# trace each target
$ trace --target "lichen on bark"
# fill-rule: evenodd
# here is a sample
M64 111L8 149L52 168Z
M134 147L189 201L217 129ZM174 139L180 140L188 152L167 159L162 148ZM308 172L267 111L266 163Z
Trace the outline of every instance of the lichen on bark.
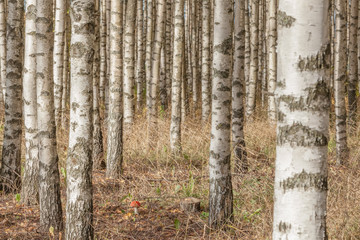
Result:
M284 11L278 10L277 19L278 25L288 28L290 28L296 20L294 17L287 15Z

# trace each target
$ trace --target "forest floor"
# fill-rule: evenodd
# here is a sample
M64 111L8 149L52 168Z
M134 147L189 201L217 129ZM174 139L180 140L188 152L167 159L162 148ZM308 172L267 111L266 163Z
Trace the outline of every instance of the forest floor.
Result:
M138 121L129 133L124 136L124 174L121 180L106 179L104 170L94 170L93 178L94 190L94 219L95 239L271 239L272 225L273 191L274 167L276 140L275 127L260 119L246 125L245 129L248 157L250 166L247 174L233 174L234 214L234 223L224 226L223 230L211 230L207 227L208 211L208 158L210 138L210 126L198 123L190 119L185 122L182 129L183 155L175 158L169 154L169 131L170 123L168 117L164 115L158 119L158 126L161 132L157 137L158 141L149 148L146 123ZM351 152L347 167L336 167L335 162L335 144L333 132L330 134L329 149L329 169L327 227L329 239L360 239L360 141L358 132L348 139ZM45 233L39 231L39 206L25 206L20 204L18 194L0 194L0 239L53 239L51 231ZM58 143L60 162L62 203L64 207L66 201L65 160L67 145L67 132L59 134ZM201 211L187 214L180 209L179 202L186 197L195 197L201 200ZM134 215L129 205L132 200L140 201L142 205L138 215ZM63 206L63 216L66 211Z

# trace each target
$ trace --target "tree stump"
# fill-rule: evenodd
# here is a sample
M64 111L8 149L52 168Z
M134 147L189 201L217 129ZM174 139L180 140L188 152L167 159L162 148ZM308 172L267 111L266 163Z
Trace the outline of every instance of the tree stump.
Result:
M185 211L186 212L195 212L200 211L200 199L195 198L191 197L189 197L184 199L180 202L180 206L181 210Z

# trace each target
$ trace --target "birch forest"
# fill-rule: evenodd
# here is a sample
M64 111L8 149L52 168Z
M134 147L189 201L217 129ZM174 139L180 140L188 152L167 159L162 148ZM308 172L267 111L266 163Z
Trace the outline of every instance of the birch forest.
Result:
M360 0L25 0L0 0L0 239L57 239L61 240L130 239L209 239L213 240L236 239L293 240L360 239L360 117L358 108L360 84Z

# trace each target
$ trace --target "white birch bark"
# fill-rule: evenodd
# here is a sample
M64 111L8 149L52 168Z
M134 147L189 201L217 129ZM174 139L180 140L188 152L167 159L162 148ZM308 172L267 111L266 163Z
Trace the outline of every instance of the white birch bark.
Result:
M149 109L150 101L150 87L152 78L151 74L152 66L152 51L153 31L153 6L152 8L153 3L152 0L147 0L147 6L146 10L147 14L146 19L146 43L145 64L145 69L146 89L146 105L148 116L150 113Z
M26 4L25 23L25 39L24 60L23 83L23 110L24 114L25 144L25 167L22 182L21 201L27 205L33 205L38 203L38 194L39 188L38 173L39 169L38 146L37 132L36 89L36 0L28 0Z
M211 80L210 79L210 35L210 0L203 0L202 19L202 55L201 78L201 86L202 108L202 122L209 120L211 104L210 91Z
M329 89L330 48L328 36L327 17L327 0L306 0L300 1L280 0L278 15L278 84L276 92L276 99L278 108L277 119L277 144L275 169L273 239L290 239L294 240L313 239L327 239L326 232L326 206L327 184L327 155L329 119L330 94Z
M181 94L183 78L183 74L182 74L184 67L182 63L184 56L184 4L184 0L176 0L174 3L174 30L173 57L172 84L171 91L172 89L171 98L171 114L170 137L170 144L171 150L173 154L178 154L181 150Z
M349 111L348 116L348 124L354 129L350 129L349 133L354 132L356 125L357 103L357 98L356 93L358 82L358 63L357 59L358 49L357 33L358 29L358 1L354 0L351 3L350 22L349 31L350 29L349 38L349 78L347 90L348 90L348 107Z
M256 90L256 86L258 79L258 54L259 46L258 48L259 36L259 28L258 30L259 22L259 0L251 0L251 6L250 29L250 60L249 79L247 97L246 114L247 118L252 118L255 110Z
M209 167L209 226L213 228L220 226L228 221L232 221L233 217L233 198L231 178L230 161L231 154L230 149L230 128L231 86L231 68L232 48L233 4L233 0L215 0L214 5L214 18L213 63L212 107L211 132Z
M6 85L6 35L6 30L7 32L6 25L6 0L1 0L0 3L0 71L1 89L3 100L5 103Z
M137 94L136 99L137 102L136 107L138 112L140 113L143 102L143 94L144 72L144 48L144 44L143 36L144 32L143 25L144 27L143 20L144 22L143 0L138 0L137 5L137 27L136 25L137 31L137 49L136 53L137 55L136 70L135 74L136 84Z
M71 0L70 10L71 14L71 31L70 62L72 63L70 71L71 77L70 106L70 124L68 153L66 170L67 172L67 190L66 213L66 226L65 239L69 240L76 239L93 239L94 235L93 218L92 162L93 130L93 68L94 46L95 38L94 34L95 24L95 4L94 0Z
M105 91L107 79L107 30L106 9L106 0L101 0L100 9L100 73L99 92L100 104L105 104Z
M4 134L2 152L2 160L0 172L0 189L2 188L6 192L19 190L21 183L21 152L22 122L22 60L23 38L22 34L23 30L23 2L19 0L9 1L7 7L7 18L6 22L7 26L6 31L6 74L5 81L6 85L5 96L5 111Z
M36 58L36 81L37 103L37 116L39 155L39 191L40 213L40 224L44 231L52 227L56 230L62 230L63 226L62 221L62 212L60 194L60 180L58 166L58 160L56 138L56 130L54 110L54 94L53 71L53 42L54 38L53 31L53 7L52 3L45 0L37 0L36 5L37 12L36 15L36 44L37 49Z
M55 12L54 45L53 67L54 81L54 96L55 118L57 128L61 122L61 107L62 87L62 83L64 63L63 59L64 47L65 22L66 6L66 0L56 0Z
M136 6L137 0L128 0L126 8L126 19L124 37L124 76L123 87L124 121L124 128L127 129L133 124L134 118L134 111L133 107L134 103L134 88L135 52L135 32L136 10Z
M123 1L111 0L112 9L110 23L111 21L110 36L110 64L109 99L108 129L107 148L107 162L106 177L111 178L119 178L122 172L123 148L123 140L122 142L123 131L122 120L123 122L122 93L123 69L122 39L123 27Z
M346 54L347 50L346 40L347 42L346 19L346 6L347 0L335 0L335 13L336 15L335 20L336 32L335 36L334 49L334 84L335 100L336 134L336 152L337 164L343 164L343 162L347 160L348 154L347 140L346 119L345 87L346 78L347 62L347 58Z
M172 82L171 84L172 76L172 51L173 53L172 44L172 31L173 27L172 25L173 13L172 8L173 4L172 1L166 1L166 9L165 30L165 60L166 58L165 67L165 71L166 91L167 104L168 106L171 98L171 92Z
M268 76L268 90L269 94L268 99L268 115L270 122L275 123L276 119L276 112L275 95L274 97L276 87L277 69L277 64L276 66L277 60L276 46L277 32L277 0L269 0L269 5L268 24L269 28L268 43L267 50L268 48L268 66L267 70Z
M245 81L244 66L245 38L245 7L244 0L239 1L235 1L234 10L234 44L233 61L232 84L232 146L234 150L235 166L235 171L240 172L245 172L248 167L247 159L247 155L245 147L244 130L244 105L243 101L244 97L244 85Z

